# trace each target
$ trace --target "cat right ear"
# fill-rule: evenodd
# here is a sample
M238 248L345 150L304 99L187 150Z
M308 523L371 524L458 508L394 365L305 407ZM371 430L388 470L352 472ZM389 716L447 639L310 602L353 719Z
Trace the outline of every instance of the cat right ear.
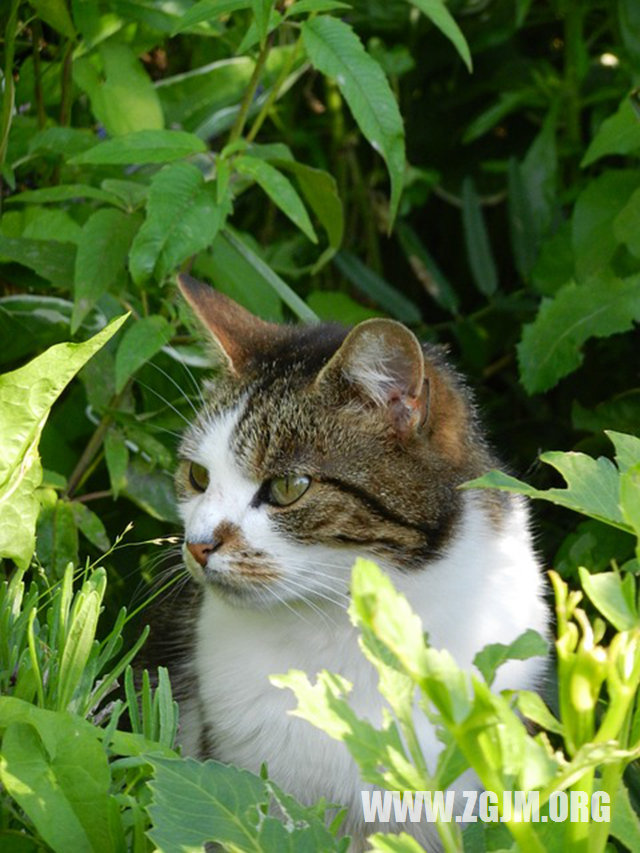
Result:
M199 321L210 335L218 351L224 356L229 370L232 374L238 376L245 372L250 363L264 350L270 338L278 331L278 327L256 317L233 300L187 274L180 274L177 279L179 289Z

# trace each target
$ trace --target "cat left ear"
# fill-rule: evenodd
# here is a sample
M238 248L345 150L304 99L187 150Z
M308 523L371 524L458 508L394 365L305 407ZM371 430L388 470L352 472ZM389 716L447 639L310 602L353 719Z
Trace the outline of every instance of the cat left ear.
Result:
M371 319L359 324L350 332L337 352L321 371L316 380L317 386L340 376L357 389L360 394L379 406L385 408L391 423L399 436L404 439L416 432L427 419L429 404L429 383L425 376L425 364L421 346L414 334L399 322L386 319Z
M240 375L267 345L274 335L279 333L279 327L258 318L230 298L188 275L182 273L177 279L179 288L184 297L198 319L210 334L218 350L225 358L230 372L234 375Z

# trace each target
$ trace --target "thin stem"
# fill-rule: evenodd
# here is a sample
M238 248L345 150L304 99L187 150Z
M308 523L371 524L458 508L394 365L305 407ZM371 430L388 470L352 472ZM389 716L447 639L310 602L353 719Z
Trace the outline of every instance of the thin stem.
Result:
M15 51L15 40L17 28L17 19L19 0L13 0L5 32L4 92L2 102L2 109L0 115L0 168L4 166L7 151L8 139L12 121L14 105L15 89L13 74L13 67Z
M297 58L300 44L300 38L295 43L295 44L278 78L272 87L268 97L263 105L246 137L249 142L254 140L267 117L273 105L277 99L281 88L288 76Z
M254 70L242 100L239 111L229 135L229 143L236 141L241 136L256 93L265 64L273 43L273 33L266 37L266 41L257 58Z
M62 63L61 88L61 102L59 120L60 126L66 126L70 123L70 118L72 98L72 58L73 42L69 40L64 51Z
M42 73L40 53L42 41L42 27L39 19L34 19L32 26L33 60L34 70L34 96L36 107L38 126L41 130L45 127L47 118L44 103L44 99L42 81Z

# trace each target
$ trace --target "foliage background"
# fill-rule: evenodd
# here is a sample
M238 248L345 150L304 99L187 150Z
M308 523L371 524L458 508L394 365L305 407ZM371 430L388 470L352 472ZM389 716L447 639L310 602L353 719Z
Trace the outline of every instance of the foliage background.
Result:
M45 471L35 555L51 578L62 578L67 563L97 558L132 521L134 531L103 560L110 579L105 605L112 614L149 596L148 584L179 560L173 543L150 543L179 533L170 486L177 437L196 400L208 358L175 296L174 273L187 268L269 320L318 317L351 322L384 313L407 322L421 338L442 342L475 389L495 447L509 466L539 489L559 484L554 471L533 461L544 447L611 455L604 428L637 434L640 423L637 322L640 318L640 129L636 88L640 74L640 12L634 0L456 0L447 6L460 29L433 13L442 3L356 0L344 8L338 3L276 4L284 24L265 3L212 0L11 1L0 12L3 41L0 149L2 184L0 231L0 367L13 370L60 340L85 340L112 318L130 310L131 320L69 385L42 432L41 451ZM544 562L574 583L581 563L602 571L614 560L634 570L632 537L594 521L580 522L558 507L535 509ZM309 32L329 18L346 57L358 54L345 32L350 25L388 81L360 56L350 76L366 84L350 95L335 61L313 53ZM388 136L381 143L361 113L370 99ZM395 98L404 121L407 167L403 170L402 131L391 106ZM163 142L136 133L173 131ZM468 43L474 73L465 62Z

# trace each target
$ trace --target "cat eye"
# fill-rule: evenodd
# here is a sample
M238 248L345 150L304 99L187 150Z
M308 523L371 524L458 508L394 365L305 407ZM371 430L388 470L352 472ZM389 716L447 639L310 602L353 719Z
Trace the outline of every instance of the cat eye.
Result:
M305 475L287 475L273 479L269 482L268 489L268 499L270 503L280 506L288 506L298 500L308 489L311 482L311 478Z
M192 487L196 490L202 492L206 491L210 480L208 471L206 467L195 462L191 462L189 468L189 480Z

